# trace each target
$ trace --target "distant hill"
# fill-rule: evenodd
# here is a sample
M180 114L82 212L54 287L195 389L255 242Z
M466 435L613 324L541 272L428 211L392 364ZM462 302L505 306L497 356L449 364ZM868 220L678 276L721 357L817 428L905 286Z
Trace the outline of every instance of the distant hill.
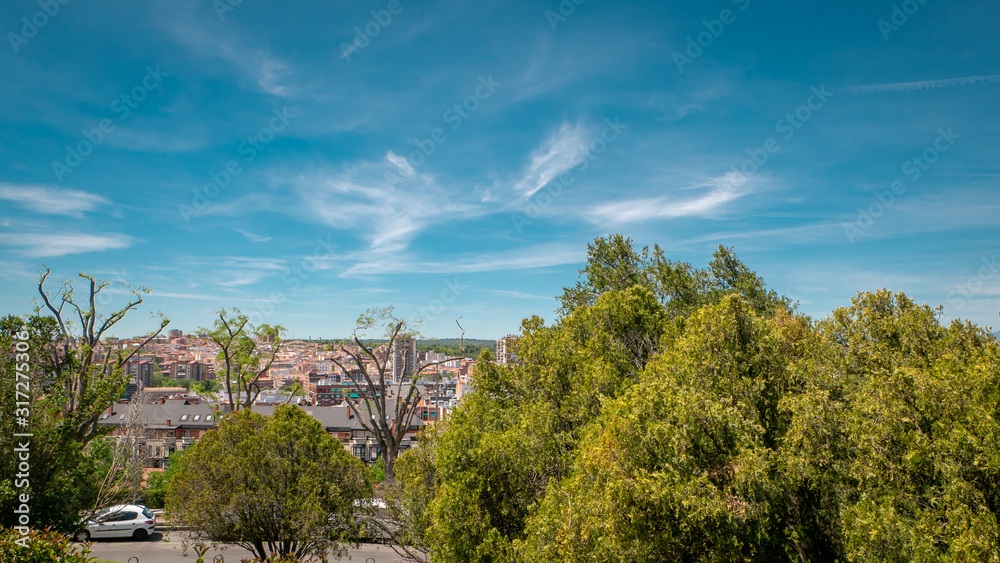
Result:
M442 339L433 338L417 340L417 347L419 351L433 351L447 354L451 356L463 356L476 359L482 349L489 349L495 356L496 352L496 341L489 339L475 339L465 338L464 343L464 349L458 350L462 340L455 338L446 338ZM366 345L377 346L387 343L387 339L365 339ZM342 342L340 340L325 340L319 342L329 345ZM348 338L342 341L347 342Z
M489 349L495 357L496 351L496 340L472 339L464 339L464 347L460 352L459 347L462 343L460 339L449 338L447 339L439 339L417 340L418 351L433 351L448 354L454 356L462 356L476 358L482 349Z

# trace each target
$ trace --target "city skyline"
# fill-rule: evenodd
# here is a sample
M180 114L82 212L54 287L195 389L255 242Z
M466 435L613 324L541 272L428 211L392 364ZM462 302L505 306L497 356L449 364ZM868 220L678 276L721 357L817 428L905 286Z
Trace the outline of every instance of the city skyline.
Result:
M992 39L1000 6L986 2L847 2L804 9L745 0L662 5L570 0L468 3L378 0L362 4L302 1L286 6L221 0L213 3L8 2L0 10L6 44L2 53L0 195L0 307L7 313L28 314L42 266L52 267L52 281L85 273L154 290L141 309L114 329L123 338L156 328L148 313L162 310L184 332L212 324L214 309L234 307L289 329L289 337L344 337L367 308L394 304L399 316L424 319L423 334L438 338L459 337L458 318L469 337L494 339L517 331L522 318L537 314L553 322L562 288L574 285L591 239L621 232L640 246L660 244L669 258L705 267L718 244L728 246L773 289L799 302L801 311L820 319L861 291L887 287L944 310L943 322L963 317L984 326L1000 327L998 116L1000 48Z

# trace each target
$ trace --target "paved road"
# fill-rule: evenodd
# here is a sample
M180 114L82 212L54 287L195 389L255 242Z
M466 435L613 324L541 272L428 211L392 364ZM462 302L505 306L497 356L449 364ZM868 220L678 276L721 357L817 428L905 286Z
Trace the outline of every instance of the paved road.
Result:
M197 559L193 549L188 549L187 556L183 554L183 542L186 537L184 532L173 532L165 533L157 531L152 534L149 539L141 542L130 539L106 539L94 540L91 547L92 551L91 556L114 561L127 562L130 557L138 557L140 563L173 563L177 562L192 563ZM372 544L362 544L359 549L350 550L349 561L361 563L393 563L399 561L399 557L390 547ZM252 558L251 553L239 547L230 546L225 549L211 550L205 554L205 562L211 562L216 555L221 554L228 563L237 563L244 558ZM331 561L347 561L349 558L339 559L331 559Z

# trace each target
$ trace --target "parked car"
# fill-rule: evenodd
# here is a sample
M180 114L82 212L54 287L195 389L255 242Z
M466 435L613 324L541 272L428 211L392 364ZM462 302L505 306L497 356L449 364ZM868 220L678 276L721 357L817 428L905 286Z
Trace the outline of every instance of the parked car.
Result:
M116 505L98 512L94 518L86 522L85 527L74 536L77 541L88 541L92 539L119 537L132 537L138 540L145 540L154 530L156 519L154 514L145 506L137 505Z

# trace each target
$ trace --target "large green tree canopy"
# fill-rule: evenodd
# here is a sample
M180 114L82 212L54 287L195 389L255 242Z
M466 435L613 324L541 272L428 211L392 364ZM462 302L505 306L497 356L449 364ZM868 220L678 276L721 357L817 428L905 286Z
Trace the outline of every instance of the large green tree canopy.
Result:
M666 260L659 248L635 250L630 240L614 236L594 241L579 283L564 292L562 314L552 326L536 317L523 321L516 366L498 366L486 352L477 367L474 391L425 445L433 454L416 452L431 478L406 481L405 486L422 487L431 507L416 533L438 561L999 561L998 490L1000 479L1000 346L986 330L961 321L942 327L935 310L883 289L861 295L819 322L797 313L790 301L774 293L728 249L720 248L706 269Z

